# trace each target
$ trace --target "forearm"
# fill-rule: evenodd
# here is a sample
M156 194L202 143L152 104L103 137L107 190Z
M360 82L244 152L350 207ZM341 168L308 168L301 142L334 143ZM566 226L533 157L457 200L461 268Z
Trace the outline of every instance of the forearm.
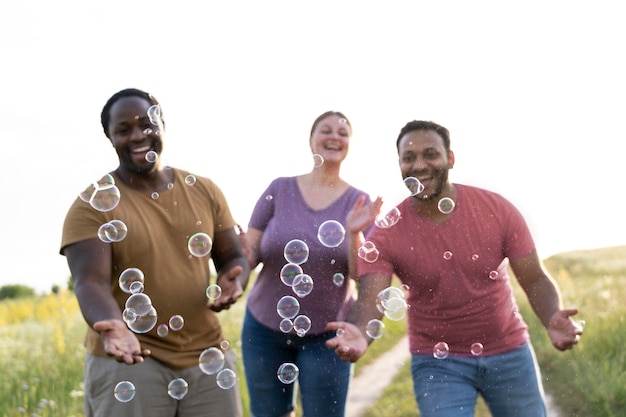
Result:
M370 276L360 277L359 283L358 298L356 302L349 313L347 321L355 325L365 335L370 343L371 339L366 333L366 328L369 322L374 319L382 319L383 313L377 308L376 299L379 292L390 285L390 279L379 277Z
M249 263L245 256L241 256L232 259L221 266L218 272L218 277L220 276L219 273L221 271L228 271L238 266L242 267L242 272L237 276L237 280L240 284L243 290L245 290L248 284L250 275L251 268ZM221 283L217 282L218 286Z
M83 316L88 325L92 327L95 322L110 319L117 319L122 320L122 313L119 306L116 301L112 296L110 288L101 284L89 282L77 283L74 290Z
M358 277L357 267L358 251L364 241L364 236L362 232L358 231L359 232L350 232L348 236L347 247L348 245L348 276L356 281Z
M549 326L550 320L554 313L562 309L562 303L560 293L556 284L550 277L546 276L543 279L539 279L533 282L529 287L525 289L529 302L535 313L542 323L544 327L548 328Z

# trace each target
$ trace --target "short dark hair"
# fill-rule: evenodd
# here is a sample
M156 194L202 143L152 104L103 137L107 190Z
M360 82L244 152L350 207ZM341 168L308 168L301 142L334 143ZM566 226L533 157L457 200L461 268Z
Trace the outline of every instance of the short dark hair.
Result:
M352 128L351 124L348 118L342 113L338 111L334 111L330 110L323 113L315 119L315 120L311 128L310 137L312 137L315 130L319 123L324 119L330 116L337 116L341 118L345 119L347 125L352 129Z
M110 97L104 106L101 113L101 122L105 135L109 138L109 133L110 111L112 107L119 99L127 97L137 97L142 98L146 100L152 105L160 105L157 99L149 93L135 88L127 88L119 91ZM162 111L161 113L161 119L162 117Z
M414 120L407 123L401 130L396 142L397 148L399 152L399 144L403 136L408 133L412 131L419 130L430 130L434 131L442 137L444 145L446 151L450 152L450 134L447 128L444 127L431 121Z

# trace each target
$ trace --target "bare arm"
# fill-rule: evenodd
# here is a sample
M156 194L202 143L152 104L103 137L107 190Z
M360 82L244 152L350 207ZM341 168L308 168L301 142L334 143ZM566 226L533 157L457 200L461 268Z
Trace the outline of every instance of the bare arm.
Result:
M260 262L260 247L261 239L263 235L263 231L253 228L248 228L248 231L244 233L240 227L240 236L245 256L249 264L251 270L257 267Z
M554 347L560 350L566 350L572 348L578 341L579 337L582 333L582 328L572 321L571 317L579 312L577 308L564 309L562 303L560 292L556 283L545 269L536 252L534 251L527 256L510 261L511 267L522 288L526 294L534 311L548 332Z
M143 362L143 357L150 354L150 350L142 350L135 334L131 332L123 321L120 309L112 294L111 287L111 246L95 238L73 244L65 248L65 254L74 282L75 293L84 318L89 326L102 334L105 351L117 360L129 364Z
M382 314L376 306L376 298L379 292L391 285L391 276L387 277L382 275L371 274L360 277L358 281L358 298L355 304L352 308L347 322L331 322L326 325L328 330L334 330L343 329L343 335L329 339L326 343L327 348L334 348L336 353L345 361L350 361L355 362L365 353L369 344L373 339L368 336L366 332L366 327L369 321L373 319L382 319Z
M241 241L234 228L223 230L215 233L212 258L218 273L217 284L222 288L222 295L213 303L209 304L210 308L215 311L219 311L223 309L227 309L239 299L243 294L248 283L250 272L250 267L243 250Z
M358 255L358 251L365 239L363 231L372 224L379 213L382 205L382 198L378 197L376 200L365 205L365 195L362 194L348 214L346 224L348 239L348 263L349 269L348 273L350 278L357 279L358 275L356 268L356 262Z

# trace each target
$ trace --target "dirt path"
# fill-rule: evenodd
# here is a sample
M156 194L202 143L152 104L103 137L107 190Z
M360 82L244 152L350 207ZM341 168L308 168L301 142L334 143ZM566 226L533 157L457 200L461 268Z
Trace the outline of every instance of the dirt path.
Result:
M348 399L345 417L362 417L364 413L369 407L373 405L384 390L386 386L390 384L398 371L410 360L410 356L408 346L408 339L405 335L393 348L382 355L375 361L362 368L358 377L353 378L348 394ZM558 409L557 409L551 396L546 394L547 417L562 417Z

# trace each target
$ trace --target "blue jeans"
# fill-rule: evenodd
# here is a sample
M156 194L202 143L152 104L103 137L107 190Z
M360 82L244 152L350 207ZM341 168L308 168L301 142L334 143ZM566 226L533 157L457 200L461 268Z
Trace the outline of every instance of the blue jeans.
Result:
M437 359L430 355L413 355L411 368L413 379L415 397L419 407L421 417L473 417L477 398L480 393L489 407L493 417L546 417L546 412L543 397L543 389L540 378L540 374L532 347L528 342L521 347L506 353L483 357L449 357L445 359Z
M294 384L285 384L277 379L277 370L281 364L287 362L295 363L299 369L298 383L300 390L303 410L306 417L343 417L352 368L351 364L342 362L332 349L325 347L325 341L335 335L330 333L299 337L293 331L288 334L282 333L279 329L273 330L258 322L249 311L246 311L242 333L242 354L250 401L250 409L252 417L274 417L285 416L294 410Z

